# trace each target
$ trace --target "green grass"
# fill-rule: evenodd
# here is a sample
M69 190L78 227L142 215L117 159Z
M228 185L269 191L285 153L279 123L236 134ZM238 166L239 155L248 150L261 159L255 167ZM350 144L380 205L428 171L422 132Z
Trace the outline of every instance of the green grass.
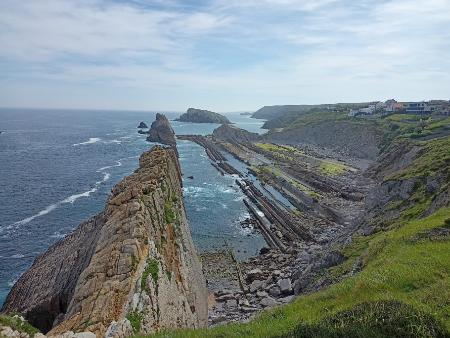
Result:
M324 174L330 176L334 176L339 175L345 173L348 169L348 167L342 164L326 161L322 161L320 165L319 166L319 170Z
M447 117L447 118L436 120L430 119L431 121L427 124L428 125L424 128L428 130L432 130L440 128L450 128L450 117Z
M271 153L272 156L277 158L278 159L287 161L291 161L295 159L293 155L297 156L304 155L305 155L304 152L294 147L286 145L280 145L269 143L256 143L255 145L263 151Z
M450 171L450 137L445 137L447 138L436 139L429 141L420 143L423 147L422 154L414 160L412 164L399 173L392 176L390 179L403 179L417 177L425 177L432 176L439 171L443 171L448 175Z
M347 249L346 255L352 253L354 257L362 257L365 267L362 271L322 291L299 297L295 302L263 313L249 323L231 324L206 330L186 330L167 332L156 335L158 337L271 337L291 334L301 325L317 325L331 316L353 309L363 302L397 301L411 306L422 314L431 316L445 326L446 330L450 330L450 248L450 241L413 240L420 234L445 225L450 220L450 208L443 208L427 218L406 222L403 226L356 240ZM419 320L416 325L421 325Z
M294 129L301 126L328 121L340 121L344 120L353 121L354 119L349 118L346 111L337 112L321 111L311 111L301 116L288 126L286 129Z
M140 332L141 328L141 323L143 319L143 314L142 314L137 311L131 311L131 312L127 314L126 318L129 320L132 327L134 333L136 333Z
M159 263L156 259L152 258L147 259L147 264L142 275L141 280L141 289L143 290L147 290L147 280L150 274L152 278L156 286L157 284L158 277L159 271Z
M300 154L304 154L304 152L294 147L286 145L280 145L269 143L256 143L255 145L263 150L270 152L291 152Z
M278 337L280 338L313 337L343 338L348 337L375 338L408 337L414 338L419 337L445 337L446 331L442 324L435 319L431 315L418 310L411 306L397 301L378 301L362 303L350 309L328 317L315 324L300 324L290 333Z
M11 313L9 314L4 314L0 315L0 325L7 326L11 327L13 330L29 334L32 338L35 334L41 332L36 328L34 327L26 321L22 321L19 317L21 315L18 315Z
M176 219L176 215L174 209L173 203L172 200L170 200L166 202L164 206L164 211L165 219L166 223L174 223Z
M397 122L412 121L416 121L420 120L421 116L417 115L409 114L392 114L394 115L390 115L385 118L387 120Z

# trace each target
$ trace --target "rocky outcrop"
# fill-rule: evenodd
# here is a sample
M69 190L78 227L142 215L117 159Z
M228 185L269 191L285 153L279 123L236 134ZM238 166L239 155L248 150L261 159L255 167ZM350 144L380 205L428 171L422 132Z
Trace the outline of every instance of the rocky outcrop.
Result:
M213 137L220 140L229 142L234 143L246 143L255 141L258 139L259 135L256 133L249 132L243 129L238 128L232 125L227 124L223 124L223 125L217 128L213 132Z
M137 128L143 129L147 129L148 127L146 123L144 122L140 122Z
M272 132L264 135L263 139L268 142L296 145L312 144L321 147L327 148L343 155L354 157L362 159L375 160L379 153L379 147L382 140L382 133L374 126L366 124L360 124L347 121L323 121L277 132Z
M175 147L176 143L175 134L166 116L162 114L156 113L156 120L152 124L150 129L148 133L147 141L156 142Z
M131 175L125 178L114 187L103 212L81 225L71 234L51 247L34 261L32 266L17 282L8 296L2 310L6 312L20 312L29 322L49 335L56 335L71 331L76 332L94 332L97 336L118 337L131 336L134 332L153 333L166 328L195 327L205 326L207 321L206 287L199 260L189 230L182 198L180 167L174 150L156 146L141 156L139 168Z
M232 123L226 117L217 113L211 111L192 108L189 108L186 113L182 114L177 120L182 122L205 123L211 123L228 124Z

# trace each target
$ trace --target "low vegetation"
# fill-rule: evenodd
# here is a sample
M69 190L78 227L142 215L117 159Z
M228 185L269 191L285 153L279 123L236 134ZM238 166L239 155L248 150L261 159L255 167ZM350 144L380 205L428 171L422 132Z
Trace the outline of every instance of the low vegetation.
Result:
M379 315L373 310L380 307L379 302L392 301L396 304L400 303L405 305L395 305L393 312L410 313L412 317L398 322L397 329L410 334L403 337L413 337L416 332L420 332L420 337L434 337L433 332L441 333L450 330L450 300L450 255L450 240L415 240L419 234L445 226L450 218L450 208L442 208L429 217L408 222L401 227L377 233L354 242L347 250L353 250L353 263L363 259L364 270L324 290L308 295L301 296L293 303L265 312L249 323L225 325L206 330L186 330L167 332L157 335L159 337L294 337L295 333L313 327L311 332L316 334L309 337L329 337L318 333L331 332L336 337L344 337L348 332L369 332L367 319ZM391 333L393 323L389 321L381 321L375 324L377 331ZM346 330L350 325L333 325L329 323L339 323L339 318L346 318L346 314L355 314L354 320L350 318L348 323L353 322L351 331ZM360 303L373 303L367 310L361 311L366 307ZM355 315L361 312L366 313L361 318Z
M345 173L348 169L349 168L345 165L338 163L327 161L322 161L320 165L319 166L320 171L324 174L326 175L333 176L339 175Z
M137 311L131 311L131 312L127 314L126 318L129 320L132 327L134 333L140 332L141 328L141 324L143 319L143 314L142 314Z
M0 315L0 326L7 326L14 330L19 332L28 334L31 337L40 332L37 328L34 327L26 321L18 314L11 313L9 314L4 314Z
M147 264L142 275L141 280L141 289L143 290L147 290L147 280L149 276L151 276L156 286L158 278L159 270L159 261L153 258L149 258L147 261Z
M166 223L174 223L176 219L176 214L174 210L173 202L174 201L170 200L166 202L164 206L164 214Z

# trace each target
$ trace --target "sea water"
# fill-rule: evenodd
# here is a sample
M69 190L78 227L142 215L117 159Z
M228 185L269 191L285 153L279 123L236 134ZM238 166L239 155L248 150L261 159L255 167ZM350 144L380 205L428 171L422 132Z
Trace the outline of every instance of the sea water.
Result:
M156 112L101 111L18 109L0 109L0 204L0 303L1 305L13 284L32 263L35 257L44 252L51 245L72 231L78 224L101 211L112 187L125 176L131 174L138 166L139 155L153 146L145 140L145 135L137 134L137 125L141 120L150 125ZM256 254L265 244L261 234L241 227L240 222L249 216L243 202L244 194L236 187L233 177L221 175L210 163L202 147L187 141L178 141L178 147L183 175L184 201L193 239L200 253L232 246L237 257L242 259ZM176 134L210 134L218 125L212 124L196 124L171 121ZM229 119L238 126L253 132L260 132L263 121L236 114L228 114ZM165 115L170 119L177 117L180 113L169 112Z

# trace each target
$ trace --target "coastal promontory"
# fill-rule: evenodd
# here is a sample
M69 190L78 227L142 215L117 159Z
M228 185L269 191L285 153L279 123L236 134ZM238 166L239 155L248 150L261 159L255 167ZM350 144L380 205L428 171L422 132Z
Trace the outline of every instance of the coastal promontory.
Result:
M30 269L23 274L11 290L2 309L6 313L21 313L27 321L49 336L60 335L72 337L73 333L84 332L82 337L127 337L140 332L148 334L171 328L194 327L205 327L207 322L207 290L199 259L191 237L183 203L180 166L174 149L156 146L141 155L138 169L113 187L111 194L102 212L79 226L69 235L52 246L35 260Z
M220 114L211 111L198 109L194 108L189 108L186 113L182 114L177 120L182 122L205 123L209 123L228 124L232 123L226 117Z

